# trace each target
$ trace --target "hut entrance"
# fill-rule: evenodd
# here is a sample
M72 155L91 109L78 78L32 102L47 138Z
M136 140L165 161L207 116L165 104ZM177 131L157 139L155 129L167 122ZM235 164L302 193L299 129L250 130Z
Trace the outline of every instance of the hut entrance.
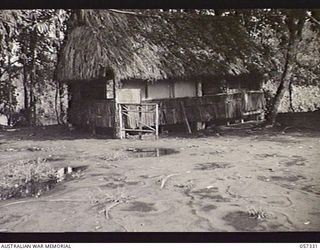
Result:
M131 103L118 103L119 116L120 136L121 139L126 138L126 132L137 134L139 135L139 139L141 139L143 133L153 133L158 140L159 132L159 107L157 103L143 103L139 104Z

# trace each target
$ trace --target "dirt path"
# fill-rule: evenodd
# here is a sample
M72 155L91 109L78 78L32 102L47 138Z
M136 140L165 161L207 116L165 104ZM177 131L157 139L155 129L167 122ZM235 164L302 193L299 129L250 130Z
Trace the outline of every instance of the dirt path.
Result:
M242 131L221 136L212 136L200 138L164 138L157 141L149 140L125 140L70 138L39 138L35 135L29 138L25 132L21 134L13 132L0 133L0 168L7 162L12 162L22 159L35 159L39 157L50 159L49 163L57 169L68 166L75 167L87 167L78 178L58 185L46 194L36 198L0 201L0 231L19 232L58 231L197 231L320 231L320 165L320 133L309 133L295 132L283 134L247 133ZM176 151L171 154L155 157L138 158L134 152L127 152L126 148L169 148ZM38 147L38 151L22 150L27 147ZM8 148L17 149L12 151L4 151Z

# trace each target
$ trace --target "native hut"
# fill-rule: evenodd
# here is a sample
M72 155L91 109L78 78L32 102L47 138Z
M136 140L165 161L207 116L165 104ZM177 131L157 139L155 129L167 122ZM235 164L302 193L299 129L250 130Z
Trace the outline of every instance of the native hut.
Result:
M208 122L219 120L230 120L249 118L256 115L260 115L264 107L264 98L261 90L262 76L255 62L258 54L256 49L245 30L237 19L230 17L219 17L185 14L173 15L175 14L147 15L116 10L80 10L73 18L74 28L70 34L62 51L57 69L57 80L68 83L70 96L69 111L69 122L77 126L89 126L110 128L118 127L119 119L116 101L128 103L137 101L141 103L157 103L159 107L159 124L163 125ZM132 115L124 121L130 129L139 127L135 116L139 115L145 125L155 126L155 119L148 113L139 114L133 112L137 107L126 108ZM117 95L119 89L124 90L120 99Z

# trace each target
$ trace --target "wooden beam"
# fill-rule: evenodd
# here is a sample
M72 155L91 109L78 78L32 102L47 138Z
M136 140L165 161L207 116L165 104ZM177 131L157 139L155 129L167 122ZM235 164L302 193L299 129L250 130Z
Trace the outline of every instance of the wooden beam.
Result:
M185 122L186 123L189 134L190 134L192 133L190 125L187 117L184 105L182 101L180 101L180 103L182 110L184 116Z

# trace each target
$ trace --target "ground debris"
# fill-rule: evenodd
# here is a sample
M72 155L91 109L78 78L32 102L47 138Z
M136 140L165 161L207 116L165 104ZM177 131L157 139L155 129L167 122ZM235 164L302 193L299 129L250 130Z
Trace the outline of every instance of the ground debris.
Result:
M175 187L184 189L188 189L188 190L192 189L194 185L192 180L188 180L186 184L178 184L174 185Z
M181 174L171 174L167 176L162 179L160 189L163 189L166 183L170 177L177 176Z
M266 219L268 215L267 214L264 210L261 209L257 210L254 208L251 209L247 212L249 216L254 218L257 219L261 220Z

